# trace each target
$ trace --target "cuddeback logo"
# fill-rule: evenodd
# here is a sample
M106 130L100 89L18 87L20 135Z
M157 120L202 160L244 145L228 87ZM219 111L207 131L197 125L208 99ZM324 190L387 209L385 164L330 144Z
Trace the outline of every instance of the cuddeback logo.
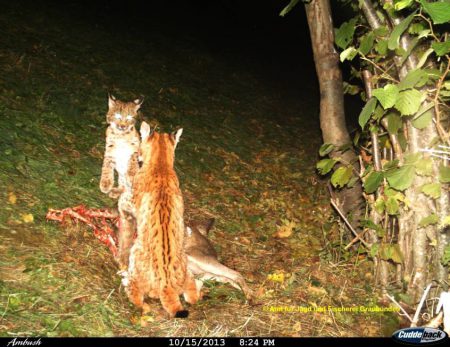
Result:
M442 341L447 338L447 334L445 332L438 329L422 327L417 327L413 328L409 328L398 330L391 336L396 340L403 343L412 344L430 344Z

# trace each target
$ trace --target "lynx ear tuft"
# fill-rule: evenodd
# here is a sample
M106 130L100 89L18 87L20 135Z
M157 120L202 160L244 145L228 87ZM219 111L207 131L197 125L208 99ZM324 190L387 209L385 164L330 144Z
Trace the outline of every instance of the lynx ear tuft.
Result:
M144 122L141 123L140 132L141 136L141 140L144 141L149 137L151 130L149 124L144 121Z
M175 148L178 143L182 134L183 130L183 128L179 128L181 129L176 130L172 135L175 141Z
M140 109L141 106L144 101L144 96L142 96L134 100L133 101L133 102L136 106L136 111Z
M110 93L108 93L108 104L109 108L115 107L114 106L116 101L116 97L114 96Z

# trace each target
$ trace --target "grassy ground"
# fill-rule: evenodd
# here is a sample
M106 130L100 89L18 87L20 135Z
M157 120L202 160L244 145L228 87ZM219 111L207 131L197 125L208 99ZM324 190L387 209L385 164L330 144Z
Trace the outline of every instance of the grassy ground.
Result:
M209 53L193 38L178 39L157 34L143 40L125 36L112 38L107 29L67 17L56 8L44 12L30 5L26 8L11 3L3 6L0 15L0 134L0 278L0 336L170 336L181 335L240 336L244 335L309 336L350 336L391 334L397 324L394 316L373 313L271 312L270 307L291 306L311 307L375 305L370 268L363 258L347 254L346 260L338 259L329 240L336 233L323 184L317 180L314 168L320 136L317 120L318 98L314 90L305 89L307 97L295 99L278 91L238 64L232 65ZM117 269L110 254L87 230L77 226L63 228L45 220L46 210L84 204L90 207L113 207L115 202L99 192L98 185L104 145L106 92L112 88L119 97L130 98L144 93L143 118L154 123L158 122L164 131L183 125L184 133L177 151L176 164L187 206L186 219L217 218L212 238L222 261L243 274L259 297L255 306L246 304L242 294L226 285L207 283L205 300L190 308L191 316L186 320L166 320L155 314L148 317L148 327L140 326L139 313L128 301L116 273ZM273 233L292 229L293 234L285 238L274 238Z

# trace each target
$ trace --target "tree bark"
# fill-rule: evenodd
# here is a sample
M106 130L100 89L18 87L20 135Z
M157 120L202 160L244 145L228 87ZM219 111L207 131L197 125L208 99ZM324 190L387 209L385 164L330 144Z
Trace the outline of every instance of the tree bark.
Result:
M305 6L310 33L317 76L319 81L320 91L320 124L324 143L330 143L338 147L349 144L351 140L346 125L345 118L342 75L339 65L339 56L334 47L334 31L329 0L313 0ZM355 229L359 227L358 223L362 216L364 201L362 195L362 186L358 183L352 188L347 188L335 192L338 202L343 213L347 215L351 212L351 222ZM359 173L357 157L353 151L348 150L343 152L336 150L329 155L334 158L341 158L348 163L352 163Z

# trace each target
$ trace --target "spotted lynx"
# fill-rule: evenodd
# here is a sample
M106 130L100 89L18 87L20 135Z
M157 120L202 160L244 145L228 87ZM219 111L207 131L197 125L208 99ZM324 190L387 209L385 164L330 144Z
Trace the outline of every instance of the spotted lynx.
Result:
M134 179L133 196L134 213L137 224L137 236L130 253L127 293L131 301L145 312L149 309L144 300L146 296L160 299L163 307L171 317L187 317L187 311L183 309L179 296L183 294L187 302L193 304L198 300L196 285L193 276L187 271L187 259L184 249L185 228L184 223L184 203L177 176L173 167L175 147L181 135L182 129L173 134L160 134L154 131L150 134L150 127L144 121L141 126L142 141L139 150L142 161L142 165Z
M142 104L143 99L136 99L130 102L125 102L118 100L113 96L109 94L108 107L108 111L106 117L109 125L106 132L106 145L100 183L100 188L102 192L114 198L119 197L118 207L120 218L120 224L118 260L120 266L125 269L128 264L129 253L135 228L135 222L130 212L131 209L132 181L139 166L138 161L138 151L140 142L139 135L135 128L137 113ZM114 187L114 182L115 170L117 172L118 180L118 187Z

